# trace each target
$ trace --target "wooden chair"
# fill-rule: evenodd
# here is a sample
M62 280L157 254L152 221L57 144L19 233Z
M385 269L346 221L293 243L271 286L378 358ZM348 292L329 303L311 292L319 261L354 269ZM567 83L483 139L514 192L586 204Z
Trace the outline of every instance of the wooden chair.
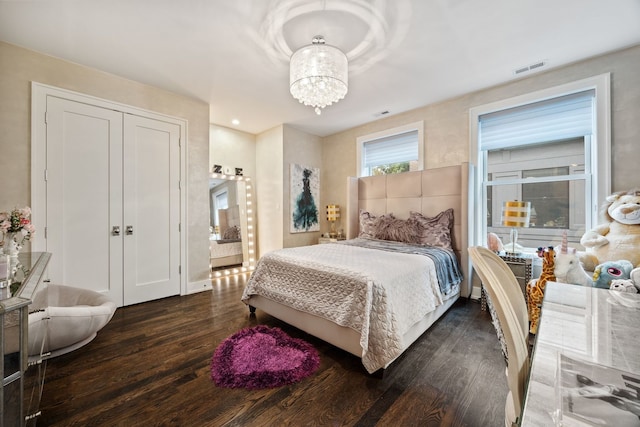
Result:
M468 252L474 267L482 281L493 303L501 325L507 349L507 378L510 391L505 404L505 427L516 426L521 416L525 390L529 373L528 332L528 317L527 308L519 285L513 273L504 261L493 252L483 247L471 247Z

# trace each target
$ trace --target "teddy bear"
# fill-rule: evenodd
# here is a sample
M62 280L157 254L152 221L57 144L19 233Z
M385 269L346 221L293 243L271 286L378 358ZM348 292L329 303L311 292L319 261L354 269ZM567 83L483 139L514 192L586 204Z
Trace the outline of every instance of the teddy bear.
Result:
M584 233L580 242L587 250L580 253L580 259L586 271L594 271L596 266L607 261L629 260L634 267L640 267L640 188L624 192L617 192L607 197L601 212L605 222Z
M632 270L629 275L629 279L616 279L611 281L609 289L621 292L636 293L640 292L640 267L639 267Z
M610 290L614 290L620 292L634 293L638 293L638 291L631 279L616 279L611 281Z

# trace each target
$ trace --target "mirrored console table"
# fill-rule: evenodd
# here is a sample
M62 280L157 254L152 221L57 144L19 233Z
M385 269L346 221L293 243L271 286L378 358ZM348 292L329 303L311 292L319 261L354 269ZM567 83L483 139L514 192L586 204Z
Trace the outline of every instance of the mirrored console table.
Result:
M8 282L3 282L0 292L0 353L0 370L2 374L2 386L0 390L0 426L16 426L35 425L44 381L44 372L46 364L42 354L28 357L28 340L29 312L35 308L30 306L37 292L46 292L46 283L43 283L44 274L51 255L45 252L20 253L17 259L11 260L12 273ZM38 339L45 340L44 335Z
M541 258L537 257L537 255L532 253L523 253L516 255L509 254L504 252L501 252L497 254L508 266L514 274L523 294L523 296L526 300L526 287L531 279L539 277L540 273L540 267L536 269L534 267L535 264L541 264ZM487 296L484 289L484 286L481 286L481 310L486 310L487 306Z

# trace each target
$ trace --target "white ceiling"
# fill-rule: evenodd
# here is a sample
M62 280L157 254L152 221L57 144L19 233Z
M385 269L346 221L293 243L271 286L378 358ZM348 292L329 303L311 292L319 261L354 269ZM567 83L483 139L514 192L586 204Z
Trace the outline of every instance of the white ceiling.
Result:
M0 40L209 102L211 122L256 134L283 123L322 137L377 119L383 110L391 115L518 78L514 74L514 69L544 60L543 71L599 54L640 43L640 0L277 0L16 0L0 2ZM288 54L311 41L319 33L331 44L345 51L350 59L349 92L341 102L326 108L320 117L291 97L288 88ZM232 118L241 121L237 127L231 124Z

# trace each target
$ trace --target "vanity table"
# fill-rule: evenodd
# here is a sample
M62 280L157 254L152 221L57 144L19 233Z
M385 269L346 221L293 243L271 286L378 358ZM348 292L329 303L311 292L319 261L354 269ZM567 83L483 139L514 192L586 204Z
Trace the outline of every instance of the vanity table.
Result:
M46 285L43 281L45 270L52 254L44 252L20 253L17 260L13 260L12 264L14 271L9 285L0 289L0 369L2 376L2 387L0 387L0 412L2 416L0 426L16 426L35 425L43 385L46 362L42 360L43 354L28 358L28 338L29 312L35 308L30 306L37 292L46 292ZM44 340L45 336L35 338Z
M624 400L612 387L627 388L632 391L640 387L640 343L637 338L637 326L640 321L640 294L626 293L576 285L547 282L538 332L531 359L531 369L525 399L521 425L529 427L560 425L597 425L584 423L580 420L587 416L600 420L607 425L637 425L639 419L632 412L620 409ZM578 374L588 377L588 381L579 381ZM633 424L625 424L623 420L630 420Z

